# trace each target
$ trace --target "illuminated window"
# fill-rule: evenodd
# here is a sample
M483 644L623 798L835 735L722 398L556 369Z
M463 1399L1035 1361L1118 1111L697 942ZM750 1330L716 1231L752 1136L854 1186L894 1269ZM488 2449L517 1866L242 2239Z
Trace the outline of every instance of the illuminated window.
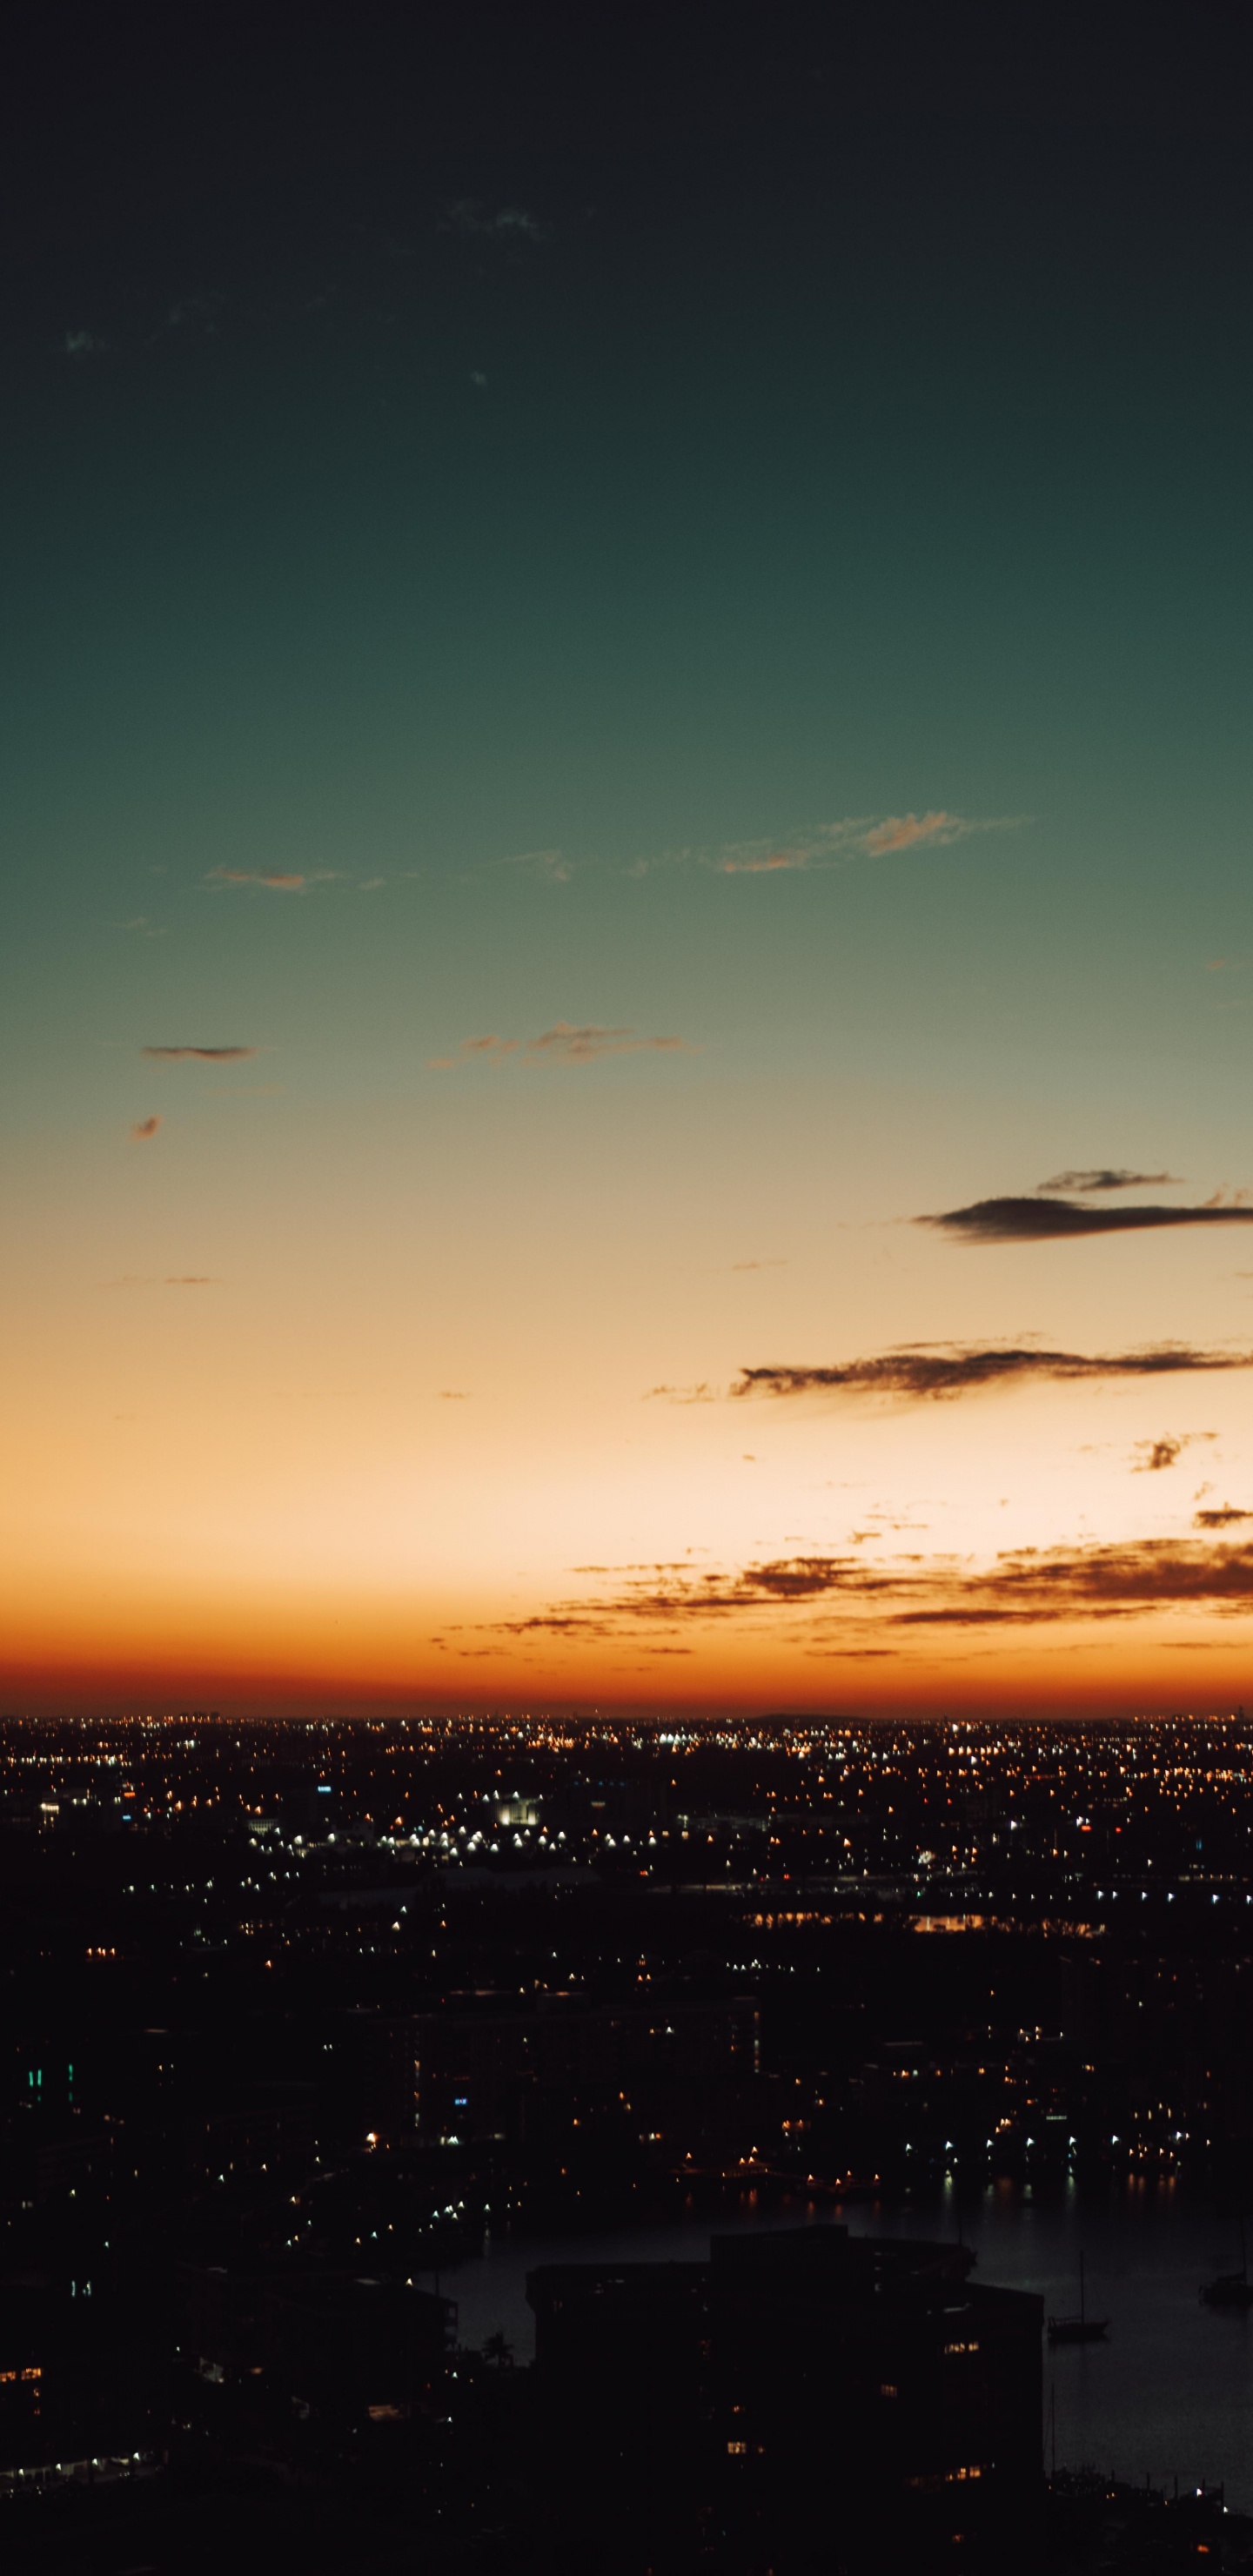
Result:
M895 2400L899 2394L898 2386L891 2383L881 2383L879 2390L881 2398Z
M746 2440L740 2439L728 2440L727 2451L729 2455L738 2456L743 2456L747 2454L749 2446Z

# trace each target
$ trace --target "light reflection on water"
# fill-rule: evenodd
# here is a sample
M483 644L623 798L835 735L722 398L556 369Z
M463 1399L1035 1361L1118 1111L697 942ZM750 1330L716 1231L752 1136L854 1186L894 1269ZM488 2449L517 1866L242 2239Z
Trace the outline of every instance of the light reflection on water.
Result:
M1079 2192L1073 2182L1047 2192L1004 2180L955 2197L952 2182L914 2202L742 2210L712 2221L707 2212L660 2225L559 2237L497 2237L481 2258L447 2273L440 2286L458 2301L461 2340L472 2345L502 2327L521 2362L534 2354L533 2320L525 2301L525 2274L544 2261L702 2260L712 2234L845 2220L852 2234L937 2238L961 2235L977 2254L976 2279L1041 2293L1048 2313L1077 2309L1080 2251L1085 2259L1088 2312L1111 2318L1109 2343L1044 2350L1045 2443L1052 2392L1058 2464L1091 2463L1120 2477L1162 2485L1225 2481L1228 2503L1253 2511L1253 2316L1209 2309L1198 2301L1201 2281L1240 2264L1239 2228L1169 2179Z

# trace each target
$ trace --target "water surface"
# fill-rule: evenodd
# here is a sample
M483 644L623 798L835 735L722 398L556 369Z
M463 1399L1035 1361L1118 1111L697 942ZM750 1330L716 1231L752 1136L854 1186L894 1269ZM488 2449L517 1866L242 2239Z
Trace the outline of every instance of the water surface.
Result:
M976 2279L1042 2294L1047 2312L1072 2312L1078 2305L1079 2255L1085 2258L1089 2313L1111 2318L1108 2343L1044 2350L1044 2452L1071 2466L1085 2463L1154 2485L1225 2481L1229 2504L1253 2511L1253 2318L1205 2308L1198 2297L1201 2281L1240 2263L1239 2230L1172 2182L1083 2192L1071 2183L1045 2195L1015 2183L988 2185L955 2203L952 2184L910 2202L759 2208L748 2205L711 2222L708 2213L600 2234L495 2238L481 2257L448 2273L440 2285L458 2301L461 2341L475 2345L500 2328L521 2362L534 2356L534 2322L525 2300L525 2274L545 2261L703 2260L712 2234L845 2220L851 2233L933 2238L961 2234L977 2255Z

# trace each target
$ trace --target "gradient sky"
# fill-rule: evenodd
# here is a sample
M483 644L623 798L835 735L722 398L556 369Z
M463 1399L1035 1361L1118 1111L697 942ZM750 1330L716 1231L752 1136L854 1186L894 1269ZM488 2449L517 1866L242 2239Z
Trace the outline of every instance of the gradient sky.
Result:
M394 115L286 125L273 97L215 161L226 73L199 111L156 82L110 140L73 118L6 268L3 1048L6 1706L1207 1708L1245 1697L1253 1578L1253 1248L1250 1141L1247 152L1219 120L947 92L894 113L805 54L758 100L750 54L703 111L523 114L504 74L480 119L454 65L448 117L434 79L409 147ZM838 1375L917 1345L958 1359L939 1385L911 1365ZM1043 1194L1117 1226L1031 1215Z

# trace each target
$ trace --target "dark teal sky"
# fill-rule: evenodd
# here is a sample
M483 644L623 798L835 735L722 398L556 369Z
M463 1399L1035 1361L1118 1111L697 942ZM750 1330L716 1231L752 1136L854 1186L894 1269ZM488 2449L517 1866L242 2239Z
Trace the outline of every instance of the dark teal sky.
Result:
M442 171L361 172L182 213L159 244L141 233L56 263L28 298L8 425L8 746L17 925L59 950L79 1009L99 983L103 922L147 911L156 867L166 913L217 866L421 874L405 917L469 919L479 962L544 954L553 906L482 870L519 851L555 849L588 880L561 933L636 951L660 991L799 974L804 1009L817 927L879 918L883 876L802 890L783 888L621 883L621 870L674 852L800 834L835 817L932 810L1032 819L888 890L892 945L913 1008L942 1036L936 969L969 1001L1013 981L1015 1024L1066 1009L1095 1044L1147 1007L1170 1018L1181 944L1224 952L1242 939L1248 334L1239 325L1228 194L1202 153L1164 179L1160 147L1106 138L909 137L899 160L857 131L818 168L664 171L540 165L517 190L460 196ZM211 959L220 927L204 922L196 955Z

